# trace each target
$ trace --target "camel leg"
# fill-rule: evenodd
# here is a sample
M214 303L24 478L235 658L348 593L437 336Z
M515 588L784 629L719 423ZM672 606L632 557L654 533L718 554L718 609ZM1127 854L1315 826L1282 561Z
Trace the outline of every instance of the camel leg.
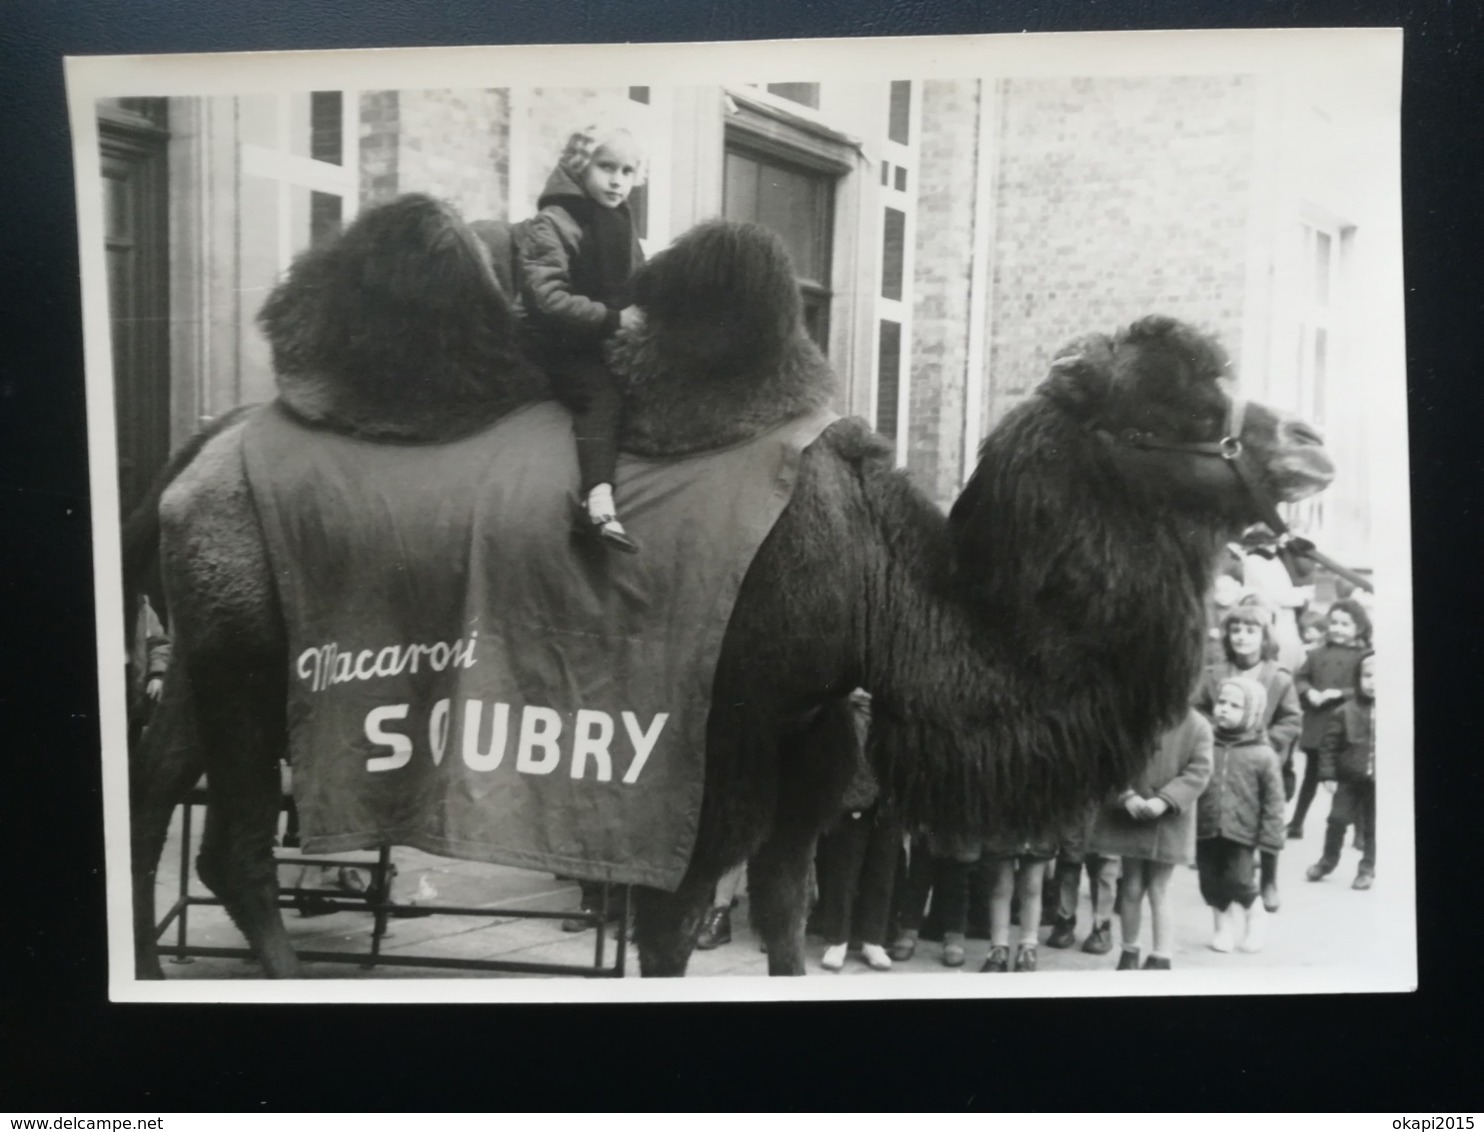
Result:
M157 870L175 807L187 799L190 789L204 771L204 760L190 733L189 700L184 678L177 673L167 677L163 698L152 722L129 752L130 782L130 816L136 977L143 979L163 979L157 948L155 891Z
M805 975L805 928L809 904L809 875L818 832L794 827L776 831L760 848L749 864L749 887L754 925L767 949L769 975Z
M645 977L677 977L685 974L702 918L710 901L712 882L701 883L688 877L674 894L650 888L635 888L634 893L641 975Z
M260 959L266 975L277 978L300 977L300 966L290 944L278 905L278 882L273 852L280 802L279 760L284 746L284 680L281 672L267 666L243 672L240 664L198 682L212 691L199 697L204 717L210 703L210 717L202 719L202 737L207 759L208 799L207 826L197 864L199 877L217 895Z
M780 742L780 778L774 828L750 861L749 888L752 895L753 921L768 951L769 975L800 975L805 974L804 946L810 894L810 874L819 834L840 810L840 803L858 757L858 743L853 710L846 699L830 700L807 730Z

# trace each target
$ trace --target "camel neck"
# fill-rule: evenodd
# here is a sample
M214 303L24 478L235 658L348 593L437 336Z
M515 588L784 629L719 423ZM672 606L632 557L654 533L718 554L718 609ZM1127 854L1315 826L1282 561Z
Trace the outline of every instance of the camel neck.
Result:
M891 720L872 741L894 749L897 783L909 823L915 815L968 830L1013 826L1032 832L1059 821L1091 797L1135 776L1157 735L1180 717L1199 672L1206 588L1221 530L1173 511L1145 492L1131 492L1097 446L1088 445L1043 402L1021 407L1002 423L948 522L935 538L914 540L915 553L895 555L890 566L904 577L883 589L897 603L876 612L899 660L889 666L895 688L877 696L876 715Z

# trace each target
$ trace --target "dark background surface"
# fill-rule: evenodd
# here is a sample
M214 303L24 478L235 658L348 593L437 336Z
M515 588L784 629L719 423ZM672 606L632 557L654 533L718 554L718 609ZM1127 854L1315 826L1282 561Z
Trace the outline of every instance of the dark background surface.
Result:
M0 175L0 633L5 946L0 1021L0 1106L47 1112L213 1110L571 1107L874 1107L1164 1109L1380 1108L1394 1115L1477 1107L1480 867L1480 728L1467 708L1479 700L1480 512L1480 357L1470 336L1484 314L1480 277L1484 20L1478 0L1424 2L988 2L849 0L744 6L659 2L355 3L59 0L7 4L0 16L0 117L9 135ZM1420 991L1413 995L1282 998L612 1007L123 1007L107 1003L97 702L76 230L62 55L515 43L697 40L1075 30L1353 25L1405 26L1403 186L1415 572Z

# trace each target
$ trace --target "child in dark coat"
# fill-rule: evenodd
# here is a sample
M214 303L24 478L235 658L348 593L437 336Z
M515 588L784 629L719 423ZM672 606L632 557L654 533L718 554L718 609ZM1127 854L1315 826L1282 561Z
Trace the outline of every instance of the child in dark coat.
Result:
M1304 776L1288 831L1289 839L1301 839L1305 820L1320 782L1319 748L1329 721L1352 692L1357 660L1370 647L1371 621L1364 608L1351 598L1334 602L1328 613L1326 641L1310 653L1295 675L1295 685L1305 714L1298 744L1306 756Z
M1363 840L1362 860L1352 888L1363 890L1371 888L1376 867L1375 824L1376 805L1374 740L1375 724L1374 653L1366 652L1357 664L1354 695L1330 720L1321 747L1321 780L1336 783L1321 861L1308 868L1308 879L1318 881L1337 868L1347 828L1354 823Z
M633 327L641 316L629 299L629 279L644 260L626 202L641 172L642 157L635 139L625 130L590 127L572 133L538 201L539 213L522 227L517 241L521 306L532 351L551 377L557 396L572 411L583 505L578 528L627 553L639 549L619 522L613 497L622 406L622 388L605 360L604 345L619 329Z
M1231 951L1238 934L1237 918L1244 919L1239 950L1260 951L1265 941L1265 907L1256 899L1258 892L1254 876L1254 853L1259 847L1276 855L1284 843L1284 796L1277 758L1265 735L1266 693L1261 684L1248 677L1232 677L1220 681L1212 709L1214 728L1213 768L1211 778L1198 803L1196 856L1202 897L1213 910L1214 932L1210 947L1219 952Z
M1265 605L1244 600L1228 612L1221 625L1223 659L1207 667L1195 701L1196 708L1211 720L1220 683L1235 676L1247 676L1259 683L1266 693L1266 707L1262 723L1268 743L1278 758L1286 797L1291 796L1293 781L1291 767L1292 751L1302 726L1302 715L1292 675L1276 661L1277 645L1272 630L1274 615ZM1262 898L1266 911L1277 912L1279 905L1276 851L1265 849L1260 853Z

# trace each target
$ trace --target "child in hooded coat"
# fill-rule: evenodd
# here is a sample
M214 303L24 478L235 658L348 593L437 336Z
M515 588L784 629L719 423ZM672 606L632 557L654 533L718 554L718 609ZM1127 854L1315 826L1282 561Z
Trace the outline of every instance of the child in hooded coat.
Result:
M592 126L572 133L538 201L539 213L520 227L517 244L521 309L531 350L550 375L556 395L572 411L583 503L578 529L591 532L607 544L630 553L638 549L617 518L613 495L622 407L622 387L605 360L604 346L620 329L634 326L640 315L631 303L628 283L644 259L626 202L641 172L642 154L629 131Z
M1247 676L1261 685L1267 695L1263 726L1269 745L1279 759L1285 798L1291 797L1295 783L1291 766L1293 749L1302 725L1302 715L1292 675L1277 662L1277 644L1272 629L1275 618L1270 608L1248 597L1232 608L1223 619L1221 627L1222 660L1208 665L1195 700L1195 707L1210 720L1221 682L1236 676ZM1264 905L1267 912L1278 912L1277 852L1265 849L1260 853L1261 891Z
M1276 755L1265 736L1266 692L1260 683L1248 677L1231 677L1220 681L1212 710L1214 726L1213 768L1211 778L1197 805L1197 866L1202 897L1213 910L1214 932L1210 947L1219 952L1231 951L1237 936L1237 919L1244 919L1240 949L1254 953L1264 946L1266 908L1259 902L1254 873L1254 853L1259 849L1277 854L1285 843L1284 793Z

